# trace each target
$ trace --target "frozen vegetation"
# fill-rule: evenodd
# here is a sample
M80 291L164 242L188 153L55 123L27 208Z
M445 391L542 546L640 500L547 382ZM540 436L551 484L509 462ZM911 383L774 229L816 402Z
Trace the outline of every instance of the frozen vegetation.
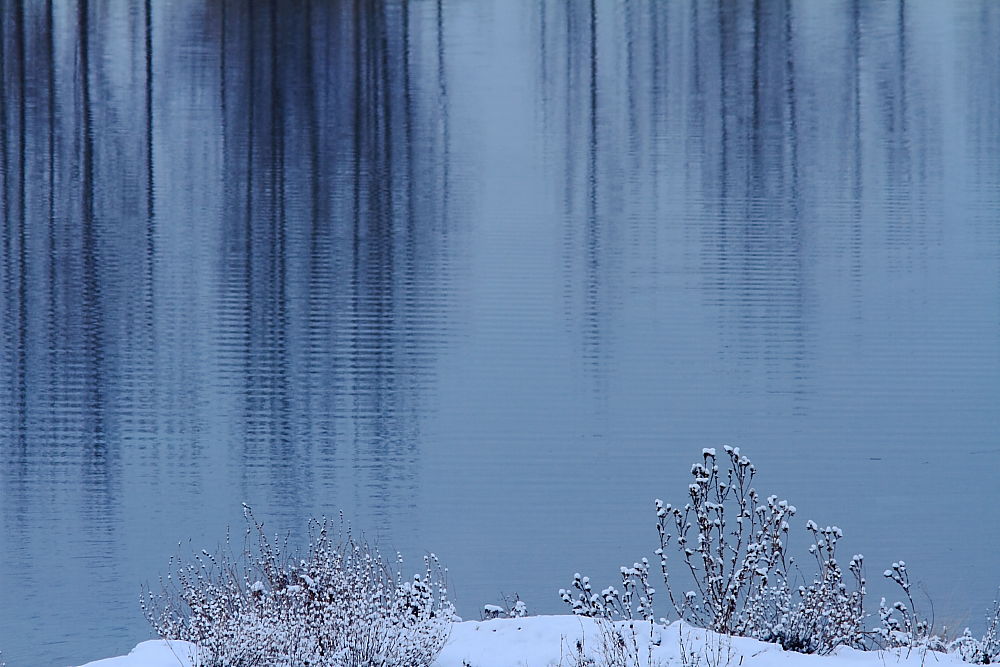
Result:
M444 568L429 554L420 573L404 577L402 560L386 561L375 547L355 537L340 523L312 521L307 553L297 556L284 541L268 537L247 506L243 548L176 561L158 589L144 592L142 608L160 640L143 642L130 655L91 663L89 667L393 666L485 667L493 665L555 665L571 667L651 667L658 665L709 667L768 665L924 665L928 662L990 664L1000 660L1000 606L995 602L982 636L936 630L914 602L906 562L896 561L881 573L899 588L899 601L880 600L874 613L868 609L863 555L853 554L843 565L836 549L843 534L840 528L804 521L807 547L800 561L790 549L796 506L754 489L755 466L736 448L726 447L722 456L707 448L691 470L692 480L682 506L655 500L657 543L652 564L646 557L620 570L616 583L600 588L579 573L559 595L573 613L565 616L530 616L519 598L484 607L481 621L460 621L448 597Z
M268 537L248 506L243 506L248 525L241 556L236 557L229 548L217 556L204 552L189 563L175 562L174 571L162 581L160 592L149 591L142 601L143 612L160 637L194 643L200 648L198 667L235 667L245 665L359 665L382 666L431 664L443 646L455 616L444 585L443 570L433 555L426 556L423 572L404 579L399 559L394 572L375 547L351 535L341 524L335 529L328 520L311 522L309 548L305 557L294 557L285 542Z

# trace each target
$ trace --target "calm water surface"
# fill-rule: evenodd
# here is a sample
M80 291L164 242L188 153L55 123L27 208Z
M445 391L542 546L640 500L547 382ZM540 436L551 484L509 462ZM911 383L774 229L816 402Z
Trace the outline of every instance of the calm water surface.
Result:
M0 333L0 647L10 665L61 665L122 653L150 634L136 604L140 585L162 574L179 541L213 548L249 501L274 529L301 532L307 516L344 511L368 535L415 560L431 549L447 563L462 615L516 591L536 613L563 611L555 591L581 570L604 582L655 546L652 499L682 500L690 464L705 446L738 445L759 464L761 489L791 499L806 518L843 527L846 551L865 553L873 581L893 559L904 558L934 604L937 623L978 625L1000 579L1000 71L1000 4L993 2L388 2L2 1Z

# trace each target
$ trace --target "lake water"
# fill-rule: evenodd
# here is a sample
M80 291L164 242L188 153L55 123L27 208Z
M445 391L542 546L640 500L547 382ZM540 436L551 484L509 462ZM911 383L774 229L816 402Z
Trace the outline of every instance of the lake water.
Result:
M64 665L122 653L150 634L137 605L140 586L166 572L169 555L219 544L247 501L272 529L301 534L308 516L344 511L359 531L416 561L432 550L447 564L460 613L475 618L481 605L517 592L534 613L563 612L557 593L578 570L603 583L656 546L652 499L680 502L701 447L736 444L758 464L760 490L791 499L805 520L841 525L845 553L864 552L873 582L893 559L905 558L940 624L979 626L1000 577L1000 2L386 2L2 1L0 308L0 648L9 665Z

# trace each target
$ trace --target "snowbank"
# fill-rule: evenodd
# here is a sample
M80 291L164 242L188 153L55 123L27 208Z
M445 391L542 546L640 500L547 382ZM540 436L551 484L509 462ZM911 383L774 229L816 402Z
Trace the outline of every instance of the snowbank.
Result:
M652 637L652 665L683 666L682 652L698 654L698 667L869 667L923 667L931 664L940 667L969 667L955 655L899 650L879 652L864 652L842 647L829 656L806 655L784 651L778 646L744 638L729 638L676 622L667 626L636 623L635 628L640 657L644 666ZM435 667L573 667L578 641L582 641L584 653L596 657L600 655L602 644L602 627L592 619L566 615L461 622L454 624L447 644L435 663ZM193 647L185 642L154 640L141 643L128 655L89 663L83 667L194 667Z

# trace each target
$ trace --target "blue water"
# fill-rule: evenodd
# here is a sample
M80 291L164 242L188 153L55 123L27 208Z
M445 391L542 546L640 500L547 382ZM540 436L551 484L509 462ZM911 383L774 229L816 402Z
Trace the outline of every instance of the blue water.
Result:
M138 608L139 587L166 572L169 555L219 544L248 501L271 528L301 534L308 516L344 511L357 529L411 561L432 550L447 564L460 613L475 618L481 605L517 592L533 612L563 612L557 593L577 570L605 582L656 546L652 499L683 500L690 464L706 446L738 445L758 464L760 490L791 499L801 518L843 527L845 551L865 553L873 583L893 559L905 558L938 625L978 626L1000 580L1000 100L1000 4L992 2L382 2L31 2L2 0L0 331L0 649L9 665L64 665L123 653L150 634Z

